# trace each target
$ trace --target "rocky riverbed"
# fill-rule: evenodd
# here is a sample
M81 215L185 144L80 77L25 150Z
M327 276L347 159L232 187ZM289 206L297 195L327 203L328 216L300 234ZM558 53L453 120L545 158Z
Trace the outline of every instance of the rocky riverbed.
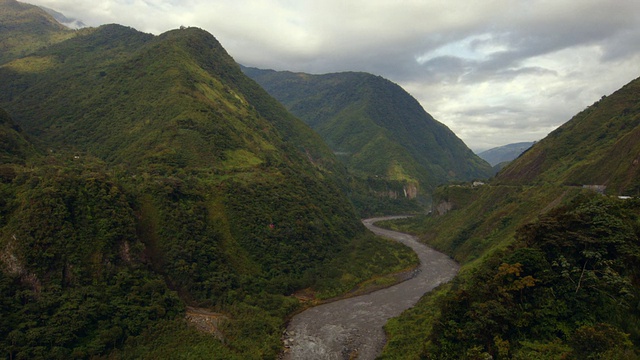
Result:
M455 276L459 268L458 264L446 255L436 251L421 243L411 235L379 228L373 224L377 221L393 218L394 217L363 219L365 226L378 235L396 240L412 248L418 255L420 262L414 277L396 285L361 296L336 301L308 309L294 317L287 328L284 340L287 350L284 354L284 359L292 360L303 359L358 359L362 360L373 359L380 353L386 341L383 325L391 318L399 315L405 310L413 306L425 293L450 280Z

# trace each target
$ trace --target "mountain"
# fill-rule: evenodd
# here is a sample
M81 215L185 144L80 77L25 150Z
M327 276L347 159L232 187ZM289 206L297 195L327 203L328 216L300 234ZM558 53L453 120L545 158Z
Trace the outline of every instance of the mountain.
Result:
M282 346L280 338L286 317L303 305L291 293L311 286L328 294L347 291L366 279L411 266L410 251L367 234L347 197L346 171L320 137L242 73L238 65L211 34L196 28L186 28L152 36L118 24L77 31L69 39L32 47L0 65L0 129L1 145L0 193L0 351L10 358L58 359L114 356L118 358L174 358L187 355L209 358L275 358ZM5 0L0 5L3 15L17 6L25 10L13 14L33 26L13 27L3 36L25 39L34 34L41 45L47 43L49 31L38 31L40 24L52 31L60 27L44 10ZM196 317L191 323L215 324L207 328L224 342L198 331L184 319Z
M243 168L246 161L254 166L268 163L276 165L283 160L278 149L292 147L300 151L304 161L316 167L339 172L331 154L316 134L289 114L277 103L263 100L268 95L240 72L238 67L214 38L199 29L176 30L156 37L117 25L108 25L96 29L86 36L79 36L3 66L1 75L6 81L1 85L3 92L0 100L25 129L47 142L74 146L76 150L90 153L105 159L134 166L157 164L173 164L181 166ZM62 80L69 84L68 88L55 87Z
M413 309L387 326L389 341L382 357L445 358L583 359L588 358L614 359L637 358L640 347L640 313L637 308L640 298L640 236L637 225L640 218L640 202L638 198L638 155L640 151L640 79L636 79L578 114L509 164L484 186L446 186L438 188L435 194L433 215L408 220L393 226L418 234L422 240L452 256L463 265L459 277L433 294L426 297ZM621 199L616 195L631 195Z
M512 184L534 184L547 182L578 186L589 185L601 185L606 188L606 192L611 194L637 196L640 192L640 97L640 79L636 79L609 96L604 97L575 116L569 121L551 133L546 138L535 145L515 162L506 167L498 176L499 183Z
M43 6L39 6L46 12L50 15L54 17L58 22L67 27L71 29L79 29L87 27L83 22L77 19L67 17L63 14L59 12L49 8Z
M493 148L482 152L478 153L478 156L488 162L491 166L495 166L501 163L509 162L515 159L532 146L535 142L522 142L518 143L515 143Z
M255 80L292 112L318 132L355 177L401 184L400 195L412 197L418 194L428 196L435 186L452 181L465 181L473 179L486 178L490 175L490 167L468 149L464 143L443 124L435 120L422 108L418 102L399 86L381 77L365 73L348 72L321 75L243 68L244 72Z
M64 26L47 14L39 7L11 0L0 0L0 64L2 64L54 43L56 43L74 36L74 32Z

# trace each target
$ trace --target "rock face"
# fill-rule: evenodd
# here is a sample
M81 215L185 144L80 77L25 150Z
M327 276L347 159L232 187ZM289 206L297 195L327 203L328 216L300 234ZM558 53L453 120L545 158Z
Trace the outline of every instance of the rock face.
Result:
M405 184L402 188L402 192L394 190L388 190L387 192L377 193L377 195L382 197L386 196L392 199L397 199L403 197L409 199L415 199L418 195L418 188L415 184L411 183L409 184Z
M426 292L430 291L440 284L448 281L456 275L459 265L447 256L434 250L419 242L414 236L375 227L373 223L385 218L365 219L364 224L376 234L394 239L414 249L420 260L420 265L414 277L406 281L391 287L365 295L329 303L309 309L295 316L290 323L284 338L284 344L287 350L282 358L287 359L362 359L374 359L381 351L386 341L382 326L391 318L397 316L403 311L413 306Z
M223 314L211 312L205 309L188 307L185 316L185 318L189 324L193 325L197 330L213 335L221 341L224 341L224 335L219 329L224 322L229 320L229 318Z
M438 215L443 215L452 210L454 206L455 205L451 202L447 201L442 201L444 202L440 202L435 208Z
M407 197L410 199L415 199L418 194L418 187L415 185L417 184L408 184L404 187L404 191L405 197Z

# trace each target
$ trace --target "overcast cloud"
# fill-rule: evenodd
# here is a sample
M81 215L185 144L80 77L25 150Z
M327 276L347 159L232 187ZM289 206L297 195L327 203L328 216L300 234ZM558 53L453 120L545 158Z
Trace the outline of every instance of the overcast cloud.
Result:
M200 27L212 33L238 62L248 66L315 73L347 71L365 71L385 77L399 84L420 101L426 111L448 126L472 149L479 150L514 142L538 140L604 95L609 94L640 75L640 0L628 0L338 0L100 0L27 0L31 3L48 7L80 20L91 26L114 23L131 26L141 31L157 34L183 25Z

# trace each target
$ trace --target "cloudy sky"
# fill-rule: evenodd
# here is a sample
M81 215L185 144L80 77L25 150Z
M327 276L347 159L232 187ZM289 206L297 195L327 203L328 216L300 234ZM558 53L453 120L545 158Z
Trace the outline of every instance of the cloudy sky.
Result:
M608 95L630 81L640 76L640 0L245 0L22 0L51 8L92 26L115 23L131 26L141 31L157 34L181 26L196 26L211 32L237 61L247 66L314 73L349 71L364 71L385 77L399 84L420 101L426 111L448 126L472 149L479 150L514 142L538 140L604 95Z

